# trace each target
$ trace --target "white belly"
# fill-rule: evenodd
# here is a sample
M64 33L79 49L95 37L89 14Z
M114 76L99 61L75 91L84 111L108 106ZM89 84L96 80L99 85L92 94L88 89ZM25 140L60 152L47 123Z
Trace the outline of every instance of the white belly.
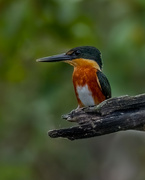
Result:
M83 86L77 86L77 90L78 96L82 103L86 106L91 106L95 105L94 99L93 99L91 91L89 90L87 85Z

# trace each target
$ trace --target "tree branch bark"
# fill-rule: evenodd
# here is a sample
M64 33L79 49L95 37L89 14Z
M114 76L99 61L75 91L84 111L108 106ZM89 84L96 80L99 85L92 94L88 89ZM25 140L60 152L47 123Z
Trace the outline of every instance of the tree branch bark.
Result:
M60 137L67 138L71 140L87 138L96 137L94 136L99 136L125 130L138 130L145 131L145 94L141 94L143 95L131 96L123 96L109 99L104 101L97 106L81 108L82 109L77 109L72 111L68 114L62 116L63 119L65 119L70 122L75 122L79 125L71 127L61 129L51 130L47 134L52 138L56 138Z

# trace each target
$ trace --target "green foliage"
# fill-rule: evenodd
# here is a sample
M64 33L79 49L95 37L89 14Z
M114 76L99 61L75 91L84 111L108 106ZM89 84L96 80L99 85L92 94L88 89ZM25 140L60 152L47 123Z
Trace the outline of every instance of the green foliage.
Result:
M110 81L112 88L113 96L123 95L127 94L132 95L144 93L145 89L144 81L145 77L145 6L145 0L93 0L89 1L77 0L10 0L0 0L0 87L1 91L0 96L0 136L1 140L0 155L0 179L6 180L13 179L36 179L73 179L100 179L105 178L104 171L109 173L115 166L107 165L112 152L115 158L119 155L115 151L122 147L122 144L113 143L114 150L109 147L112 136L98 138L91 140L72 142L51 139L46 136L49 129L65 126L69 124L60 120L60 116L68 112L77 107L77 103L75 97L71 80L72 67L62 63L46 64L36 63L35 59L46 56L64 52L74 47L82 45L92 45L101 50L104 64L104 72ZM132 157L137 156L136 159L140 161L141 179L145 178L144 170L142 167L145 162L144 151L144 141L141 135L139 143L134 143L136 150L131 153ZM124 156L127 156L127 162L130 162L128 149L131 138L127 139L124 137L119 140L127 142L124 146ZM138 164L137 162L133 168L130 164L131 169L137 169ZM129 178L134 180L135 173ZM110 180L112 176L108 174L107 179ZM106 162L104 159L104 154L108 154L106 157ZM110 155L108 152L108 147L111 150Z

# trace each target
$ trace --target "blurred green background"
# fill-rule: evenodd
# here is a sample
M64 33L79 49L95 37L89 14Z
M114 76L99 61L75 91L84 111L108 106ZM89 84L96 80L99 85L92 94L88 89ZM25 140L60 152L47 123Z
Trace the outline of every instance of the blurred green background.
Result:
M145 0L42 0L0 0L0 180L47 180L51 179L56 180L81 180L144 180L145 178L145 134L133 131L123 132L85 140L70 141L65 139L52 139L47 136L47 131L51 129L64 127L72 125L60 119L61 115L67 113L78 106L75 96L71 79L73 68L65 63L36 63L35 59L41 57L65 52L74 47L84 45L91 45L96 47L101 50L104 64L104 72L110 81L113 96L141 94L145 92Z

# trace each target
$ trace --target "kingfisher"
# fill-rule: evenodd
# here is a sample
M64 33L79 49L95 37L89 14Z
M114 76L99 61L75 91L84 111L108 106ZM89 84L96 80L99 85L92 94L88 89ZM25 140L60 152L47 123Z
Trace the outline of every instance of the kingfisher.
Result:
M72 49L65 53L41 58L36 60L38 62L57 62L62 61L71 65L74 67L72 78L75 92L78 103L78 108L97 105L106 99L110 98L111 96L111 89L110 84L108 80L104 74L102 72L102 62L101 53L96 47L90 46L81 46Z

